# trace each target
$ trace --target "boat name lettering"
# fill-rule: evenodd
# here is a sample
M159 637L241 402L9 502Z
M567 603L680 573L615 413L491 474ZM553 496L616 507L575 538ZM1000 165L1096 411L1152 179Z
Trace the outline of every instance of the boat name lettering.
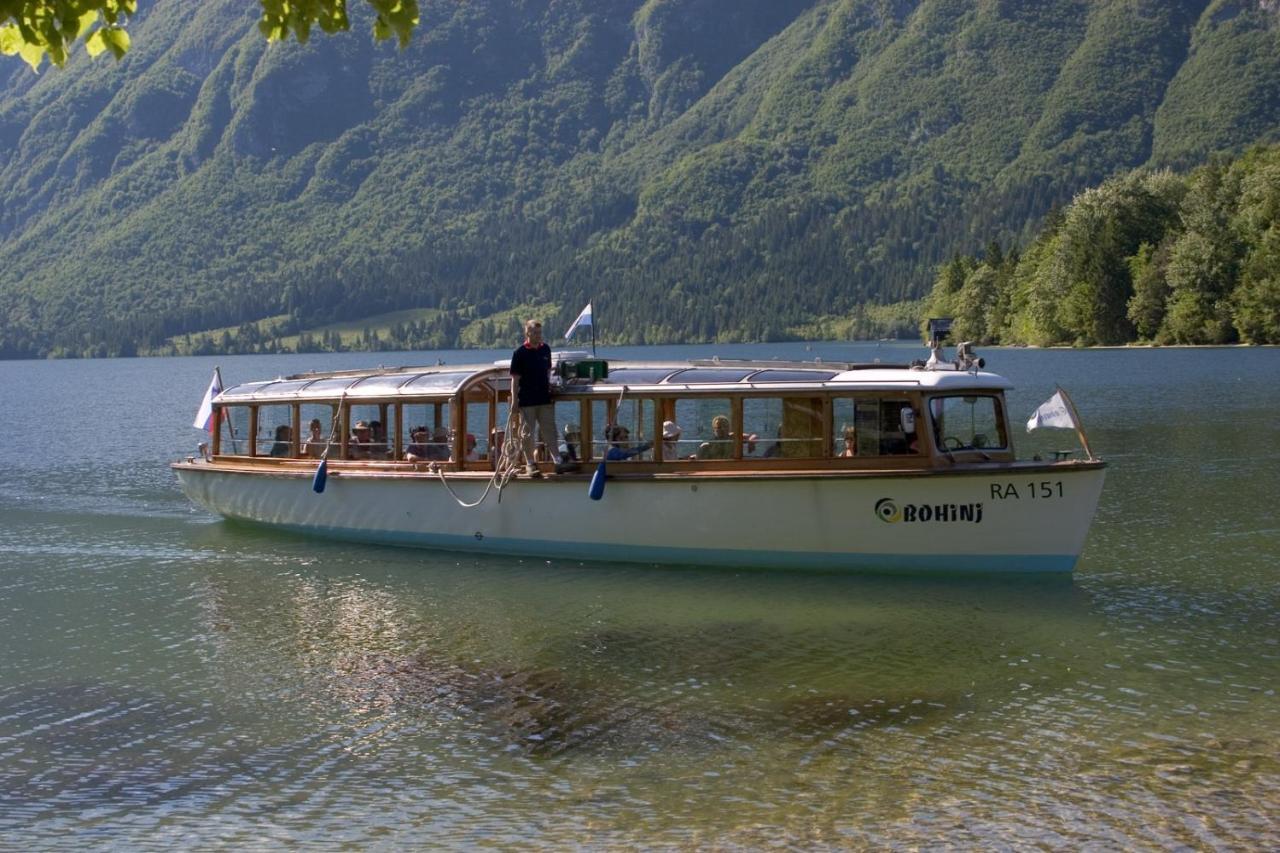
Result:
M876 503L875 512L878 518L887 523L909 523L960 522L981 523L983 515L983 504L979 502L962 504L950 503L926 504L904 504L900 506L891 498L883 498Z

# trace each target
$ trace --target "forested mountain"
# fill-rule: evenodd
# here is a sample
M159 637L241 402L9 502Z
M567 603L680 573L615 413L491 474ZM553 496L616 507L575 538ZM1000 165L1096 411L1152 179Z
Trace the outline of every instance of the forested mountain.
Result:
M942 267L923 311L930 316L954 316L956 338L986 343L1113 345L1139 340L1162 344L1280 344L1280 145L1256 148L1231 162L1218 158L1182 177L1169 171L1136 170L1078 195L1066 209L1053 216L1025 252L1006 251L994 242L981 257L957 256Z
M256 6L243 0L150 0L131 23L133 49L119 64L76 55L64 70L35 75L18 60L0 63L0 355L133 353L185 333L278 317L283 332L408 308L436 309L418 332L420 346L449 346L517 305L542 305L553 329L594 298L604 339L619 342L766 339L874 304L924 297L941 262L990 243L1029 245L1049 212L1106 179L1141 166L1191 169L1215 153L1280 139L1280 4L1274 0L427 0L413 44L402 52L355 33L268 46L255 31Z

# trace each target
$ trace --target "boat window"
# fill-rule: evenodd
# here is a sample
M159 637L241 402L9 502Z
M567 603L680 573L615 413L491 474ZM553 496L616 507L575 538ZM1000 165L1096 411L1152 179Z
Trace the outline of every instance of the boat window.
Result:
M318 459L324 455L325 448L331 438L335 446L329 451L329 457L336 459L340 457L341 435L341 422L335 423L334 416L338 410L335 404L305 403L300 406L300 423L301 427L300 446L301 455L308 458Z
M730 398L699 396L662 401L663 434L670 436L678 431L678 438L672 439L668 437L663 439L663 460L668 461L685 461L696 457L700 460L720 460L733 459L733 407ZM675 428L669 430L667 421Z
M400 406L400 424L401 446L400 459L413 462L446 462L452 460L453 450L450 403L438 402L404 404ZM394 443L394 434L389 440ZM394 445L390 448L394 453Z
M815 458L822 456L823 416L823 401L821 397L748 397L743 400L744 457L757 458Z
M1008 441L997 398L989 395L956 395L930 398L929 405L935 440L939 448L949 451L966 450L980 451L1007 449Z
M385 460L390 458L392 448L389 442L389 406L385 404L350 404L348 418L349 432L346 458L356 460Z
M219 443L219 454L249 456L249 442L250 408L246 406L225 406L220 409L219 428L220 432Z
M555 404L555 421L559 436L554 461L578 462L584 460L582 441L582 402L578 400L557 400Z
M595 400L591 401L592 445L592 459L605 459L610 451L614 451L615 461L649 461L653 460L654 403L652 399L624 397L620 403L615 400Z
M289 458L294 455L293 446L292 405L260 405L258 411L255 455L282 458Z
M699 367L682 370L669 377L668 384L710 384L735 383L756 372L758 368L703 368Z
M468 435L474 437L476 443L474 452L469 455L469 461L492 461L490 451L494 443L494 431L505 429L506 405L502 404L500 418L495 416L494 423L490 425L490 403L486 400L481 401L471 401L466 404L464 427Z
M894 396L858 395L852 398L842 397L833 400L833 455L837 457L859 457L912 454L919 452L915 422L915 413L908 398Z

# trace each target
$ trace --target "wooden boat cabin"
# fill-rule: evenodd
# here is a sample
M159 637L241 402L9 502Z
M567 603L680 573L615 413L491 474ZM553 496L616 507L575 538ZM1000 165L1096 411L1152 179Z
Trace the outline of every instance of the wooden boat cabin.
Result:
M1004 397L1008 382L971 364L877 364L714 360L606 363L574 353L557 353L554 395L559 446L539 448L540 465L546 473L582 470L616 448L615 457L627 457L610 472L657 475L776 470L837 471L951 468L962 463L1011 462L1014 458ZM488 474L497 466L508 429L510 378L505 361L491 365L388 368L303 374L229 387L213 403L218 425L209 449L214 460L254 466L311 467L323 455L332 467L409 474L425 471Z

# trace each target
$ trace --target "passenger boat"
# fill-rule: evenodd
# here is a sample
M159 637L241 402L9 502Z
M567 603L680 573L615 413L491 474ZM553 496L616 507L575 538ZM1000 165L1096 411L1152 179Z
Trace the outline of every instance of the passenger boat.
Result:
M211 445L172 466L190 499L227 518L346 540L559 559L840 570L1070 572L1078 561L1106 475L1071 409L1084 454L1016 460L1004 378L989 372L966 344L948 361L936 336L930 359L906 364L700 360L685 362L608 362L577 353L556 353L555 412L564 439L540 450L539 478L523 474L508 408L510 378L506 362L464 367L445 365L300 374L228 387L213 397Z

